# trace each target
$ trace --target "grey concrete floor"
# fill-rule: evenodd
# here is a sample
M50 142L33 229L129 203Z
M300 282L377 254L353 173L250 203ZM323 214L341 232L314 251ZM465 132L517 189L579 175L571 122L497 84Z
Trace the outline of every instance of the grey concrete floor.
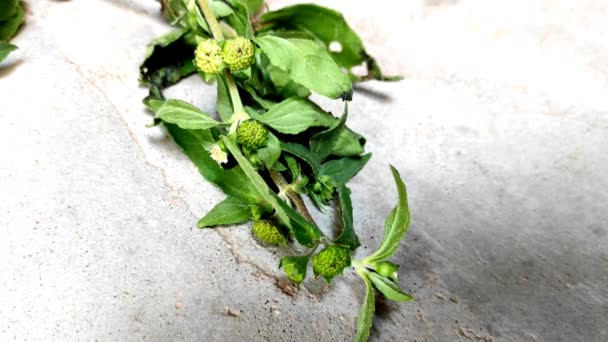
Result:
M608 33L608 4L604 1L533 0L367 1L317 1L343 11L387 73L406 76L402 83L365 83L355 93L349 124L368 138L367 149L375 154L365 170L352 181L355 221L362 238L361 256L379 243L383 221L396 199L387 163L400 169L408 186L413 220L410 232L394 259L402 265L400 284L417 298L401 305L380 301L371 340L381 341L608 341ZM363 298L363 286L351 271L326 289L322 281L308 281L295 293L283 280L277 264L281 251L268 251L252 241L245 226L200 232L194 222L224 196L204 181L161 128L145 128L150 119L140 102L147 90L138 86L137 69L148 41L169 29L155 13L155 1L28 1L28 22L15 41L21 49L0 68L1 119L0 130L0 340L67 341L187 340L192 341L346 341L352 338L356 313ZM214 90L193 78L170 93L213 112ZM270 1L271 9L293 1ZM329 110L338 104L322 101Z

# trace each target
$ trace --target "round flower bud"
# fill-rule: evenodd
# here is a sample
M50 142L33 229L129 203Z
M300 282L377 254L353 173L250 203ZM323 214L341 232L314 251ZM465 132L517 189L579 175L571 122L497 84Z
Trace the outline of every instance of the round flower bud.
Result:
M197 68L203 72L207 74L217 74L220 72L222 63L222 52L221 48L217 42L213 40L208 39L200 42L197 47L195 51L195 58L194 62Z
M254 56L254 48L253 43L249 39L242 37L236 37L226 41L223 48L222 55L224 61L231 71L238 71L247 69L252 64Z
M332 245L327 247L313 257L312 262L314 273L323 276L329 283L334 276L342 273L343 269L351 264L350 251L346 248L334 245Z
M379 262L374 265L376 272L380 275L393 280L397 279L397 271L399 267L399 265L393 263L388 261L383 261Z
M254 237L258 240L269 245L286 245L287 243L285 238L280 231L278 227L271 222L266 220L254 221L251 231Z
M268 131L263 125L258 122L254 120L248 120L241 123L240 124L237 129L237 141L246 151L250 152L254 152L265 145L267 140L268 135Z

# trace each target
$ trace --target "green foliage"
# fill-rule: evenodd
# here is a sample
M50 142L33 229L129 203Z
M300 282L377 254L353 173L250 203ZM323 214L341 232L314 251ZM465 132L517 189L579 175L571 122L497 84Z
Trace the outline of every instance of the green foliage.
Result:
M359 36L351 29L339 12L315 5L298 5L267 13L253 19L249 15L260 12L263 0L162 0L164 15L176 29L155 40L149 45L141 70L141 80L150 86L150 93L144 102L155 114L155 123L163 122L169 133L196 166L203 177L228 195L197 223L199 229L254 221L251 232L256 239L266 245L299 244L294 249L303 255L282 256L279 266L290 280L297 284L305 281L309 262L316 276L321 276L329 283L347 267L353 266L366 285L366 296L357 321L356 341L366 341L372 324L376 292L391 300L406 301L413 299L398 287L397 265L387 260L394 254L410 223L405 186L396 170L392 168L399 196L398 203L385 222L384 238L377 251L362 260L351 260L350 254L360 246L348 183L369 161L371 154L365 154L365 138L347 127L348 104L353 94L353 82L371 79L390 80L382 74L375 61L366 51ZM162 90L198 70L205 83L217 82L217 119L182 100L164 98ZM307 197L324 212L335 210L337 227L323 230L336 232L335 238L324 234L310 215L303 197ZM313 92L319 95L344 101L344 113L337 118L313 102L310 97ZM352 74L352 67L366 64L368 74L360 78Z
M338 195L340 216L342 225L342 230L339 236L336 239L334 243L347 246L354 251L360 246L360 242L354 228L353 213L351 197L351 190L346 185L342 185L337 189Z
M360 171L371 157L371 153L358 157L350 157L332 160L321 165L319 172L320 176L329 176L338 184L345 184Z
M270 109L265 113L256 117L257 120L271 127L279 132L287 134L297 134L305 131L310 128L319 126L328 127L332 125L336 120L333 116L323 110L311 101L307 99L298 97L291 97L283 101L270 107Z
M384 76L376 62L366 51L360 38L349 26L340 12L313 4L302 4L284 8L280 10L266 13L261 18L262 22L267 25L265 30L272 32L280 31L299 32L305 32L307 37L323 42L333 58L340 66L346 68L353 79L358 81L367 79L388 80L395 80L400 78ZM350 72L351 68L358 66L365 63L368 74L361 79ZM330 51L331 44L336 45L337 51Z
M296 283L296 284L300 284L304 279L306 275L306 271L309 260L309 256L305 255L306 256L290 256L281 258L279 266L283 270L290 280Z
M371 280L362 274L362 278L366 286L366 292L364 302L360 309L357 319L355 341L358 342L364 342L368 340L369 335L372 325L373 317L375 309L375 296L374 289L372 285Z
M324 47L317 42L305 39L285 39L277 36L267 35L255 39L255 41L273 65L288 73L292 80L321 95L336 99L337 98L350 99L352 95L352 85L348 76L343 73Z
M373 312L374 301L369 297L373 297L375 289L382 294L385 298L396 301L409 301L414 300L412 296L403 292L397 283L397 273L398 265L386 260L394 254L399 244L405 235L409 226L410 220L406 189L404 184L397 170L391 165L391 171L396 184L399 199L397 204L386 219L385 226L385 231L383 241L377 250L369 256L360 261L355 261L355 268L366 284L366 298L358 317L356 341L365 341L369 335L369 331L371 328L371 319L368 312Z
M152 100L148 101L149 108L156 113L155 118L171 124L175 124L184 129L197 129L204 130L221 125L221 123L211 118L210 115L202 111L196 107L184 101L173 99L163 101L157 100Z
M229 225L241 223L249 221L252 217L252 211L253 205L234 197L227 197L225 200L219 203L201 219L197 223L198 228L212 227L222 225Z
M2 0L4 1L0 1L0 22L5 21L15 15L15 14L18 10L19 6L19 0Z
M406 188L397 170L391 166L391 171L397 187L398 195L399 199L398 203L388 217L385 223L384 239L378 249L364 260L369 263L385 260L393 255L407 231L410 223L410 218Z
M391 280L376 273L372 272L368 272L368 276L371 280L374 287L376 289L380 292L387 298L391 300L398 301L410 301L414 298L409 295L402 292L399 288L397 284Z
M183 78L195 72L196 69L193 63L194 55L194 50L196 46L194 35L191 31L182 28L171 32L152 41L148 46L145 59L140 68L140 80L150 86L149 95L144 101L154 99L165 100L161 90L176 83Z
M0 3L0 63L12 52L18 48L15 45L8 43L17 32L23 23L25 14L18 0L2 0Z
M399 267L400 266L389 261L382 261L371 265L378 274L382 276L390 279L394 281L397 281L397 272Z
M17 47L16 46L9 43L4 42L0 42L0 62L1 62L13 51L17 49Z
M3 0L8 2L2 6L6 8L7 12L0 12L0 16L4 17L4 19L0 21L0 41L9 41L17 32L24 21L25 12L21 7L18 2L14 2L13 0Z
M173 137L176 142L197 167L202 176L209 182L216 185L226 194L248 203L264 203L264 197L258 190L249 180L240 166L227 170L223 169L216 161L212 159L208 150L198 138L202 133L196 130L186 130L172 124L165 124L169 132Z

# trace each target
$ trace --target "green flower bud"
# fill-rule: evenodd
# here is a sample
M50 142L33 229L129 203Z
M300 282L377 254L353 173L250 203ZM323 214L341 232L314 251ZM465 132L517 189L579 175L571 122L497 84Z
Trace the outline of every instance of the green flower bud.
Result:
M312 192L317 195L318 198L326 205L333 197L334 192L337 185L335 181L329 176L324 175L319 177L315 183L311 187Z
M268 131L263 125L258 122L254 120L248 120L241 123L240 124L237 129L237 140L240 145L248 152L255 152L260 148L266 145L268 135Z
M315 275L320 275L324 277L328 283L330 282L333 277L342 273L343 269L351 264L350 251L346 248L335 245L332 245L327 247L313 257L312 261L313 269Z
M222 63L222 52L221 48L217 42L213 40L208 39L200 42L197 47L195 51L195 58L194 62L197 68L203 72L207 74L217 74L220 72Z
M399 265L393 263L388 261L380 261L382 262L375 263L373 266L378 274L392 280L396 280L397 278L397 271L399 267Z
M269 245L286 245L287 243L286 239L280 231L278 227L271 222L267 220L260 220L254 222L251 231L254 237L258 240Z
M238 71L247 69L252 64L254 56L254 48L253 44L249 39L242 37L236 37L226 41L222 52L222 56L224 61L231 71Z

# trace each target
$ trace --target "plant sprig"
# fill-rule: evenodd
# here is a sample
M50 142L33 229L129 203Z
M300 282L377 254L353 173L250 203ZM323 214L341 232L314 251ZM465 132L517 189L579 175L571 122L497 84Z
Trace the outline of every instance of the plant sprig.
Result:
M25 13L18 0L4 0L0 2L0 63L12 52L17 49L17 46L9 43L11 39L17 32L23 23L24 19Z
M258 0L162 0L164 17L177 29L151 42L141 69L141 80L150 86L149 96L143 102L155 113L154 124L163 123L176 142L197 167L204 178L218 187L228 196L197 222L199 229L254 221L252 234L261 243L267 245L291 243L300 245L303 254L282 256L279 265L289 279L298 284L306 280L308 265L312 264L314 275L322 277L329 283L347 267L353 267L366 284L366 296L357 321L356 341L367 341L372 324L375 290L390 300L407 301L413 298L398 287L397 265L388 261L407 232L410 220L405 186L398 172L391 166L399 198L398 203L386 220L383 241L375 252L361 260L351 260L350 254L360 245L353 220L351 192L346 183L366 165L372 154L364 154L365 139L346 125L348 110L347 104L353 97L353 83L373 79L386 81L400 79L383 75L375 60L367 53L359 37L348 25L339 12L315 5L297 5L261 14L263 2ZM165 99L163 89L196 72L205 82L217 84L217 109L219 120L192 105L177 99ZM324 234L308 212L302 196L308 196L322 212L334 208L340 216L341 230L335 237ZM345 102L344 111L338 118L320 107L308 98L313 93ZM361 64L367 65L367 75L357 76L350 70Z

